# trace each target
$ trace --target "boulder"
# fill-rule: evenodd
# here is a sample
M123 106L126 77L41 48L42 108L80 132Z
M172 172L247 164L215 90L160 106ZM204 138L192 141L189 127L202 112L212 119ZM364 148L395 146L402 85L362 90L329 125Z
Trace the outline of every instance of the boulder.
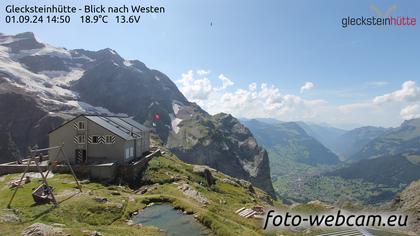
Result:
M61 230L63 229L53 227L45 224L39 223L35 223L26 228L22 233L22 236L62 236L67 235Z
M255 190L252 185L251 183L247 188L248 192L253 195L257 194L256 193Z
M195 200L200 203L205 205L209 204L209 200L204 196L197 191L198 190L193 189L190 185L186 184L183 184L179 186L178 189L182 191L184 195L185 195Z
M204 172L205 173L203 173L208 185L210 186L214 185L216 181L212 174L209 170L210 169L205 169Z
M0 211L0 222L20 222L21 220L16 211L15 211L11 209L4 209Z
M194 173L205 178L208 186L210 186L214 185L216 181L211 172L212 169L214 171L214 169L208 168L210 167L199 165L194 165L193 168L193 173Z
M238 187L240 186L240 184L228 178L225 178L221 180L223 183L231 184L232 185Z
M90 236L103 236L103 234L102 233L98 231L95 231L91 233Z
M117 191L114 191L110 192L110 194L116 196L117 195L121 195L121 193Z
M105 197L95 197L94 199L95 201L103 203L108 201L109 200Z

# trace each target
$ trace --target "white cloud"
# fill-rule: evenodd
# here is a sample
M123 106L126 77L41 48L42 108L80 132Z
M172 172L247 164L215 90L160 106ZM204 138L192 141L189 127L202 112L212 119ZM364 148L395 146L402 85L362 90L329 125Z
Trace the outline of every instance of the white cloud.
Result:
M401 85L401 89L382 95L374 97L372 100L364 102L348 104L338 106L339 110L344 114L348 114L353 115L353 120L357 115L357 119L364 118L364 120L369 120L372 124L379 123L386 123L396 125L395 122L399 122L403 119L412 119L420 117L420 106L417 104L420 100L420 87L417 87L415 81L406 81Z
M207 76L212 72L209 70L197 70L196 73L200 76Z
M402 85L401 89L384 95L375 97L373 101L376 104L381 104L389 102L404 102L404 101L408 102L419 101L420 99L420 87L416 87L416 82L409 80L411 81L405 81Z
M176 81L182 93L191 101L198 103L200 106L211 114L215 114L221 112L230 113L237 117L254 118L273 118L285 121L289 121L298 120L316 122L324 122L343 127L355 127L363 125L390 126L397 126L405 119L420 118L420 106L417 101L420 101L420 89L414 81L407 81L402 84L401 88L386 94L374 97L368 100L353 103L341 104L333 104L321 99L305 99L297 95L291 94L283 94L278 87L264 83L260 84L255 82L251 83L247 86L233 90L229 89L235 84L232 80L221 74L215 78L211 78L210 73L201 73L191 70L181 75L181 79ZM314 83L308 82L312 84L302 86L303 92L314 87Z
M203 106L205 101L208 100L210 95L219 91L222 91L229 87L235 84L227 77L223 74L219 74L218 78L222 84L220 86L216 86L212 84L211 80L207 77L211 74L210 70L197 70L194 72L193 70L189 70L189 71L181 75L181 79L175 82L179 85L180 90L186 98Z
M402 109L400 112L401 117L406 120L418 118L420 118L420 106L417 104L411 104L413 105L409 105Z
M218 78L222 81L222 89L224 89L230 86L234 85L234 83L228 78L222 74L220 74Z
M306 100L298 96L289 94L282 94L279 88L273 85L269 85L264 83L259 85L255 82L244 88L239 88L233 91L227 91L228 88L234 85L234 82L221 73L217 78L221 85L216 85L207 77L211 73L203 73L203 70L195 71L191 70L182 74L181 80L176 81L181 91L189 100L197 103L211 114L222 112L230 113L238 117L246 117L250 118L265 117L274 117L278 119L287 120L308 119L317 115L319 112L315 111L321 107L326 106L327 102L322 100Z
M211 83L209 79L205 78L199 79L195 79L194 76L194 72L191 70L186 73L183 73L181 79L176 82L181 85L180 89L183 94L189 99L193 101L198 100L203 100L207 99L210 93L212 92L213 88Z
M254 81L254 83L251 83L249 86L249 90L251 91L255 91L257 89L257 85Z
M300 93L304 93L304 91L308 91L314 88L315 84L314 86L314 83L310 82L306 82L300 89Z

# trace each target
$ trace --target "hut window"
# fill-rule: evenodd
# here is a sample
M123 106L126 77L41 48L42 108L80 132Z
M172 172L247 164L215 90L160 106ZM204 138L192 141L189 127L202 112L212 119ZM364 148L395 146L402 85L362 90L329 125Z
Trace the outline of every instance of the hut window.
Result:
M92 144L98 144L99 142L99 136L95 135L93 136L92 137Z
M85 121L79 121L78 124L78 130L85 130Z
M77 143L80 144L85 144L85 136L83 135L78 135L77 138Z
M107 144L111 144L115 143L115 137L111 135L106 135L105 138L105 143Z

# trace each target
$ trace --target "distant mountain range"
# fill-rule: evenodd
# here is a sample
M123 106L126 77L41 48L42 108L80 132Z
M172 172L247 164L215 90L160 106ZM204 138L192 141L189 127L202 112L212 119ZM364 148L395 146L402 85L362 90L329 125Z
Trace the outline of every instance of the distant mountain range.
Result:
M328 175L339 176L348 179L362 179L370 182L392 186L406 185L416 180L420 179L420 164L414 162L409 158L414 158L420 161L420 155L404 155L400 154L393 156L384 156L379 158L362 160L347 167L341 168L328 174Z
M297 122L307 133L309 135L320 141L324 145L335 153L339 156L341 160L346 161L351 161L353 156L372 140L386 132L388 129L380 127L366 126L350 130L346 130L335 128L330 126L301 122Z
M358 160L375 158L383 156L393 155L397 155L402 153L406 153L410 154L415 153L420 153L420 118L414 119L403 122L400 127L391 129L374 139L366 145L358 152L353 155L352 160L356 161Z
M420 119L412 119L402 123L400 127L391 129L378 129L368 128L375 131L377 135L379 130L380 135L368 142L356 153L352 155L351 159L352 163L349 167L342 168L330 174L353 179L361 179L376 183L385 184L391 186L405 185L415 180L420 179Z
M350 195L355 195L356 199L368 203L375 203L391 199L403 187L411 182L420 178L420 141L420 119L405 121L399 128L362 127L347 131L327 126L301 122L283 122L270 119L255 119L243 121L250 129L260 144L268 150L274 186L277 192L283 197L295 200L311 200L309 196L330 201L346 199L355 199ZM344 161L340 163L338 156ZM343 191L347 192L338 192L333 189Z
M336 138L335 142L333 142L333 148L336 153L341 156L342 159L346 161L353 161L354 155L358 152L371 141L385 133L388 129L380 127L365 126L367 127L362 127L351 130L347 132Z
M340 163L338 156L328 149L314 137L309 136L299 124L295 122L270 123L266 123L253 119L255 120L247 120L242 122L252 131L259 143L269 150L275 150L281 158L291 160L310 165L331 165Z
M338 155L341 153L337 151L336 145L337 139L346 133L347 131L342 129L336 128L331 126L315 124L314 123L296 122L297 124L303 128L308 135L316 139L320 142L326 147L337 154Z
M80 49L70 50L49 45L37 41L33 33L24 33L15 35L0 35L0 163L26 157L28 146L36 144L43 147L47 146L47 133L67 119L79 113L86 113L108 115L127 115L153 129L163 143L181 159L196 164L204 164L224 172L229 175L251 181L256 186L274 195L267 152L259 146L249 130L233 117L226 114L210 115L196 104L189 102L170 79L163 73L149 68L138 60L126 60L111 49L92 51Z

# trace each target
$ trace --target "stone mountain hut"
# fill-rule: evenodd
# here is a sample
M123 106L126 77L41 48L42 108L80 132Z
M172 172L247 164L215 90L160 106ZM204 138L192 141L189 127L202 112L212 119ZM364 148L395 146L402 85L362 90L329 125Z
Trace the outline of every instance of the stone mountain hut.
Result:
M71 164L91 164L114 163L123 164L142 157L144 153L149 151L150 141L150 133L149 129L130 118L113 116L80 115L65 123L49 133L49 146L52 147L64 144L63 151L66 157L69 159ZM55 161L56 153L50 150L49 155L51 161Z

